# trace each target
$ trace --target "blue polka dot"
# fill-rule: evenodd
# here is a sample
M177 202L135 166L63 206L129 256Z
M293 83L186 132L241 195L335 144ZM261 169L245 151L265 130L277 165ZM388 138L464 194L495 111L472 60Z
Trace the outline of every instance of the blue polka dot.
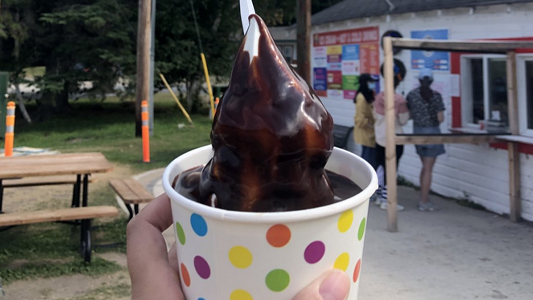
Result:
M198 300L206 300L203 298L198 298Z
M192 214L190 219L191 225L195 233L199 236L204 236L206 235L208 230L207 225L203 217L195 213L193 214Z

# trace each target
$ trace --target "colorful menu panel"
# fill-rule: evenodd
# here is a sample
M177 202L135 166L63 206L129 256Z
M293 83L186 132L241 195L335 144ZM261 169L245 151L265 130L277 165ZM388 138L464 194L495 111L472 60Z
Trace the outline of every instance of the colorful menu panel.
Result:
M319 96L325 96L329 99L353 99L359 87L358 78L362 73L367 73L377 75L379 74L379 27L368 27L348 30L321 33L313 35L313 42L312 61L314 69L313 84L315 90ZM324 85L324 74L326 74L326 84Z

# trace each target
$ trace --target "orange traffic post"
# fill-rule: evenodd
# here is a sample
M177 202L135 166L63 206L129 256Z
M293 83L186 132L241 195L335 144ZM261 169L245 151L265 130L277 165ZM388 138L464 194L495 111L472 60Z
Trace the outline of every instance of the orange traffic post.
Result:
M214 112L216 113L217 108L219 103L219 97L217 97L215 98L214 107Z
M15 102L11 101L7 103L7 105L6 126L5 141L5 147L4 151L5 157L10 157L13 155L14 137L15 112Z
M148 108L148 104L146 100L143 100L141 105L142 109L141 115L142 119L142 134L143 162L150 162L150 154L149 133L149 123Z

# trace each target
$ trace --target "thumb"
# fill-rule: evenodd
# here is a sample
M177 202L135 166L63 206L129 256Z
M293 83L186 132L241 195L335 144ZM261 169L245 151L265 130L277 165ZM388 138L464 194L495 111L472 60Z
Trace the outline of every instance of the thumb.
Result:
M350 288L350 281L348 276L343 272L339 270L332 270L321 276L302 290L293 300L343 300L347 298Z

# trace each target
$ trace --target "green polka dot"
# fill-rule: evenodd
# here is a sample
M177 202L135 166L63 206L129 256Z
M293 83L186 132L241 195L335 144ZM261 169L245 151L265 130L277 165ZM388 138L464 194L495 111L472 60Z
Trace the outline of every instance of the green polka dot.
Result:
M265 281L267 286L271 291L278 292L283 291L288 286L290 281L290 277L288 273L284 270L280 269L274 269L267 274Z
M360 226L359 224L358 237L359 241L361 241L363 237L365 230L366 222L366 218L363 218L361 221Z
M179 242L183 245L185 244L186 240L184 231L180 223L178 222L176 222L176 230Z

